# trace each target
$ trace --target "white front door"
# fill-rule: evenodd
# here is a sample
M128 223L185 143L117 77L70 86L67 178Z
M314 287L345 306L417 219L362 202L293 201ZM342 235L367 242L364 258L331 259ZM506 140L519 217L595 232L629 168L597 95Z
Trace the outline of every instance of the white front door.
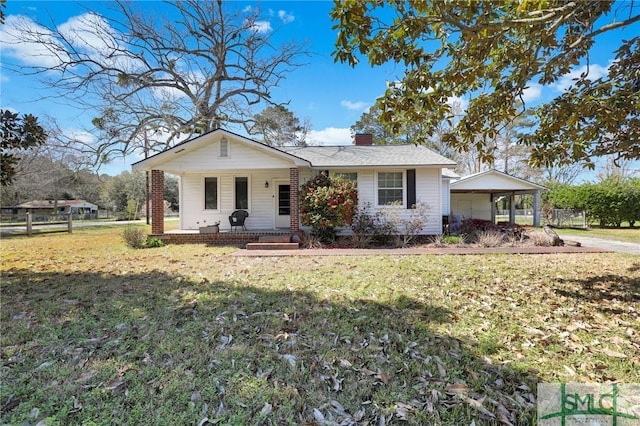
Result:
M290 186L288 181L274 181L276 194L275 197L275 228L290 228Z

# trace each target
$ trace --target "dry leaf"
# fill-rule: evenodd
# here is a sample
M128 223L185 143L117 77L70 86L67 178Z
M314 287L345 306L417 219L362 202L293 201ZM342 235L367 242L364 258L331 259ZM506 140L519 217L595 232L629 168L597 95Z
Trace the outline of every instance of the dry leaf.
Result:
M321 422L321 423L325 421L325 417L324 416L318 409L314 408L313 410L314 418L317 420L315 421Z
M603 348L602 351L605 355L616 358L626 358L627 356L623 353L612 350L608 348Z
M260 413L261 415L265 415L265 416L271 413L272 411L272 405L268 403L265 403L265 404L261 410Z
M448 394L453 395L459 395L469 393L470 389L466 384L462 383L453 383L455 384L450 384L446 386L445 392Z
M467 403L467 404L481 413L489 417L494 418L495 418L495 415L483 406L483 404L485 397L481 398L480 400L476 400L472 398L468 397L464 395L459 395L460 398Z

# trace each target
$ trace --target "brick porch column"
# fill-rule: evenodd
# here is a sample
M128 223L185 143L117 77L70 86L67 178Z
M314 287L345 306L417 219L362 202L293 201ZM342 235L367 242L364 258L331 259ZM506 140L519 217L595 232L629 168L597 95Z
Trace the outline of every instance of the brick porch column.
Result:
M152 234L156 235L164 233L164 172L160 170L151 170L151 198L152 206L151 210L152 230Z
M299 200L298 196L299 182L299 170L296 168L290 168L290 228L291 232L297 232L300 230L299 215Z

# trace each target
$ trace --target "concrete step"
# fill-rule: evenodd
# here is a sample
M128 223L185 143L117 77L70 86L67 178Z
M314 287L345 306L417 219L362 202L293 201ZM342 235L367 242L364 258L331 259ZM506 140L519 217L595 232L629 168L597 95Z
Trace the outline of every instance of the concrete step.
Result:
M294 250L299 249L299 243L281 242L260 242L256 243L247 243L246 248L248 250Z

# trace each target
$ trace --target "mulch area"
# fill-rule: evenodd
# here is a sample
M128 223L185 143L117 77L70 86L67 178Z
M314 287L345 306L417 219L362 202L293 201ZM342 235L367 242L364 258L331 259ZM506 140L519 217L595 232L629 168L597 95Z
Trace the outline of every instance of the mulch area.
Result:
M497 247L493 248L475 247L417 247L413 248L373 249L333 248L286 250L251 250L241 249L231 255L236 256L263 257L276 256L349 256L372 255L391 255L395 256L410 255L471 255L494 254L548 254L571 253L609 253L609 250L593 247L557 246L527 246L523 247Z

